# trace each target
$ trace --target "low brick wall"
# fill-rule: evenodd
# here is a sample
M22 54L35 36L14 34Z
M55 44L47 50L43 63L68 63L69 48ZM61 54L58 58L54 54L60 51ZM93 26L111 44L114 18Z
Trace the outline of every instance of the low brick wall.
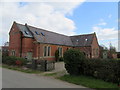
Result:
M55 68L55 61L41 60L32 60L31 66L30 64L26 66L29 68L36 69L34 70L47 71L54 70Z

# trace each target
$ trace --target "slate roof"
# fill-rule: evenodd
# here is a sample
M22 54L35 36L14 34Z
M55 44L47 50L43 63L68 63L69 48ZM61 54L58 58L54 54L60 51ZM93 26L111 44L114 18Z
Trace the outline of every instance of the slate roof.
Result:
M23 34L25 37L33 37L32 33L29 31L25 25L19 24L17 22L17 25L19 29Z
M33 34L35 38L37 41L37 42L44 43L54 44L63 45L71 46L72 44L72 43L71 39L67 36L60 34L56 33L41 29L37 28L27 25L29 29ZM36 33L37 31L37 35Z
M90 46L92 42L94 35L94 34L76 35L78 36L68 36L64 35L49 31L42 29L27 25L27 24L24 25L16 23L19 29L23 34L25 37L34 38L35 38L37 42L41 43L50 44L62 45L71 46Z
M70 36L71 39L74 46L91 46L93 40L94 34L84 34L84 35Z

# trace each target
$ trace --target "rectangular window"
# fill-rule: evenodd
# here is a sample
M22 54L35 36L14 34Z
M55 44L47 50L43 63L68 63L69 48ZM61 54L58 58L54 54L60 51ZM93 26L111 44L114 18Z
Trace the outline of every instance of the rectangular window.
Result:
M48 45L48 56L50 56L50 49L51 49Z
M15 51L13 51L11 52L12 56L15 56Z
M44 56L47 56L47 46L45 46L44 49Z
M59 54L60 58L62 55L62 48L60 47L58 47Z
M51 48L50 46L45 46L44 49L44 56L50 56Z

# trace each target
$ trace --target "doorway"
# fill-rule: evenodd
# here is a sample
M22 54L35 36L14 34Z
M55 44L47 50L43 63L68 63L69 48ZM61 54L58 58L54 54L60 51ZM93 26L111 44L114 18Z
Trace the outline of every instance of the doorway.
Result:
M27 52L27 59L28 61L32 61L32 57L33 53L31 52Z

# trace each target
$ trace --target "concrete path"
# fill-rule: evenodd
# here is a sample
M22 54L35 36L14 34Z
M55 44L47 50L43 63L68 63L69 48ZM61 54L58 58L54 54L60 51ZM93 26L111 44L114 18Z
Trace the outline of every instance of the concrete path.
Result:
M28 74L20 72L7 69L4 69L3 67L2 72L2 88L85 88L82 86L76 85L68 83L63 81L48 77L42 76L38 76L34 74Z

